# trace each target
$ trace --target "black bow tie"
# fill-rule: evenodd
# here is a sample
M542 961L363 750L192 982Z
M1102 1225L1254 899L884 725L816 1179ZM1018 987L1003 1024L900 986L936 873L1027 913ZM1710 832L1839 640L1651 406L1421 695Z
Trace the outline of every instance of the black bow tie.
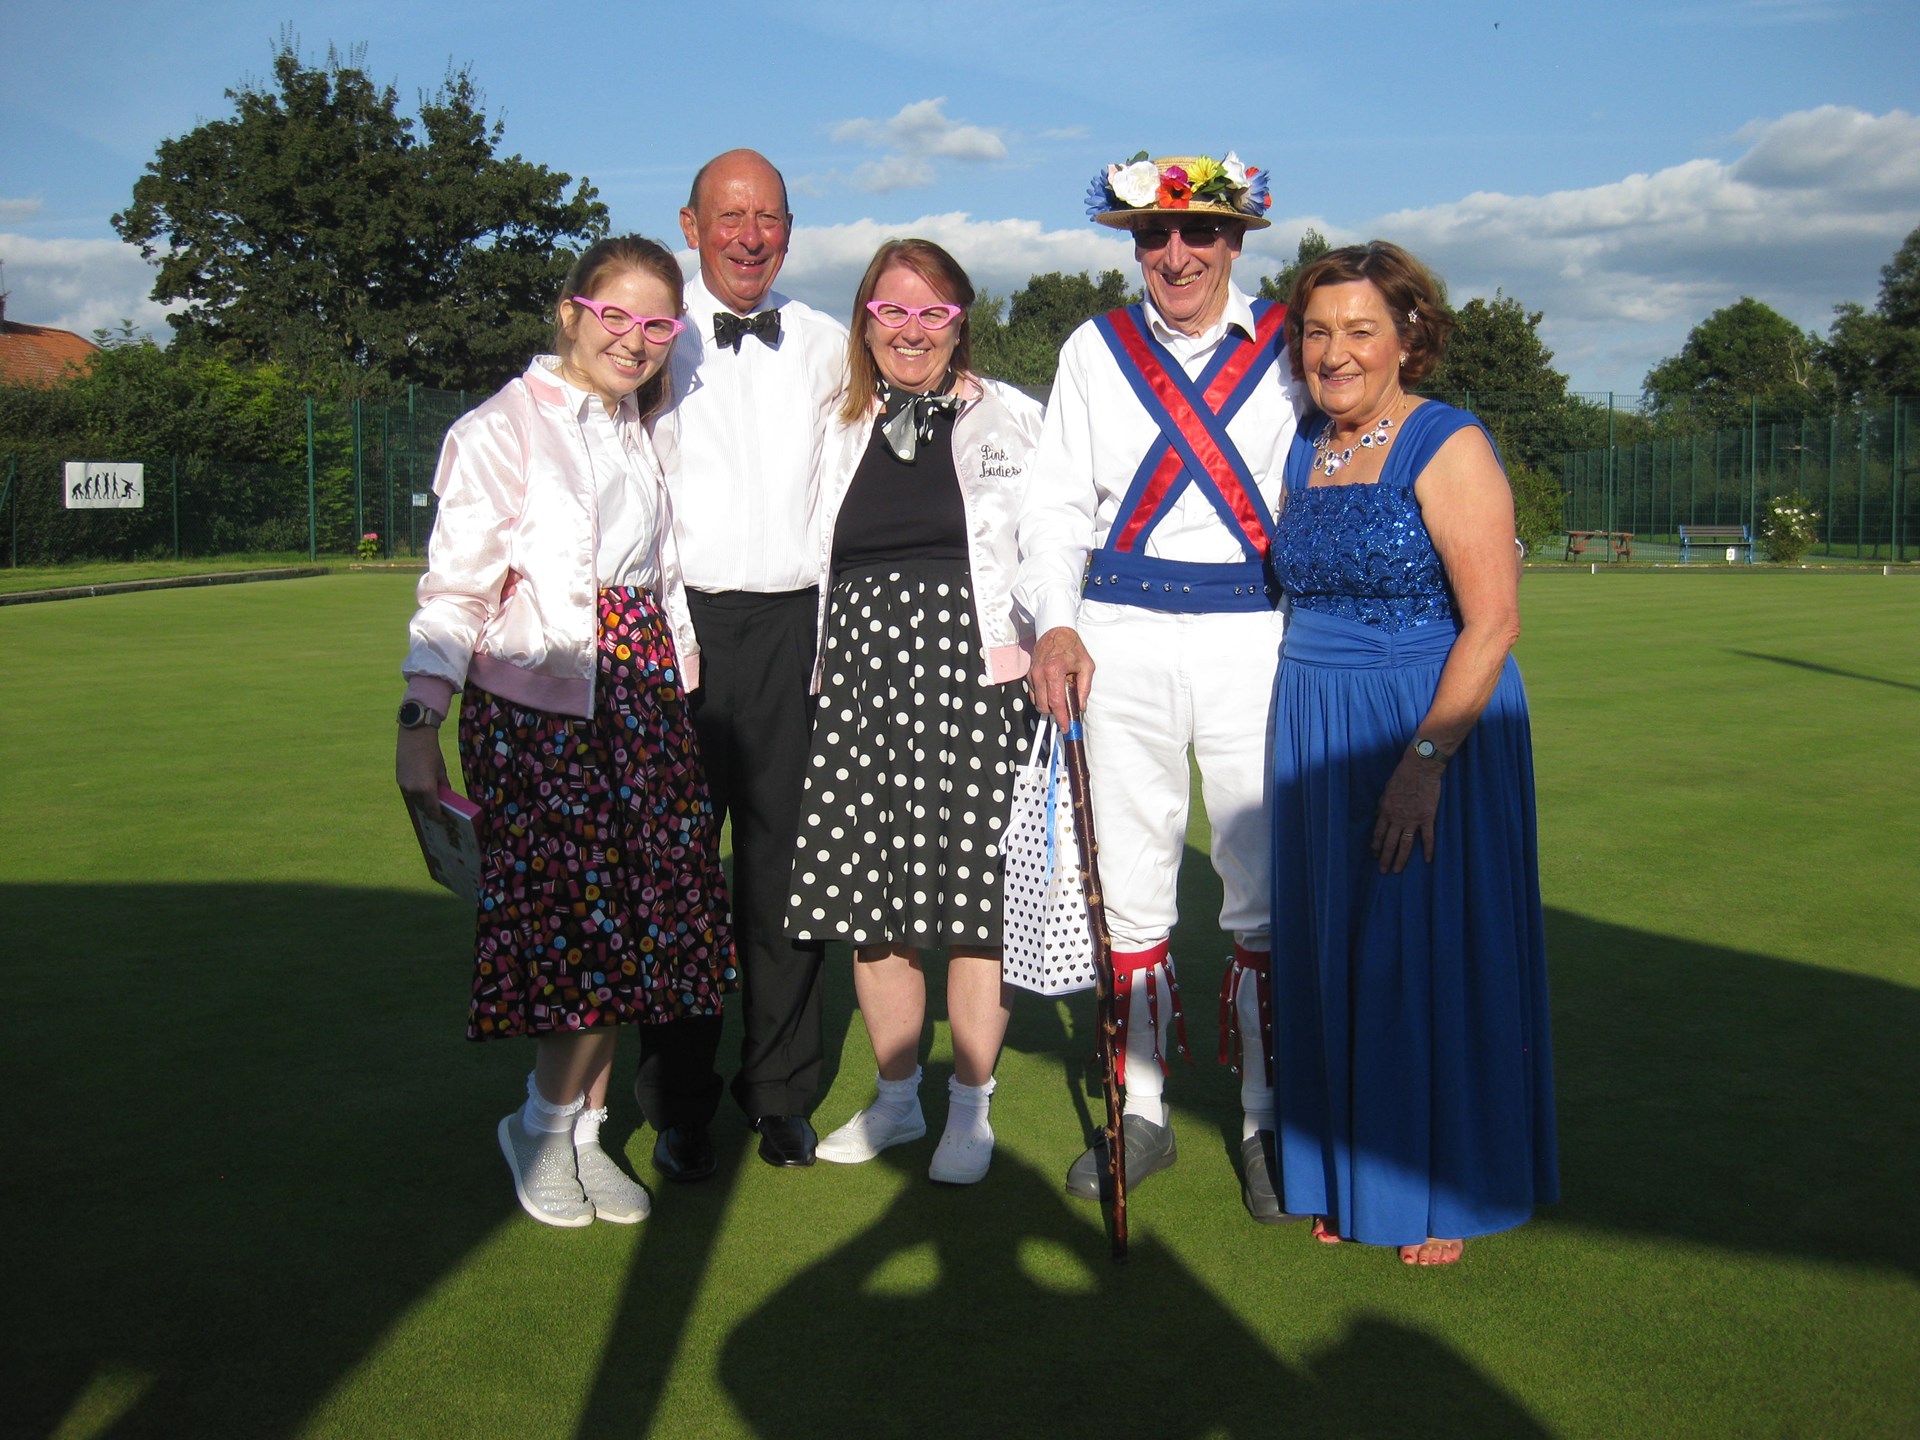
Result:
M912 464L916 461L918 444L932 442L935 416L955 414L960 407L959 397L949 394L919 394L898 390L883 383L881 387L883 410L882 435L900 462Z
M714 337L717 346L739 351L743 336L750 334L755 335L767 346L776 346L780 335L780 316L777 308L747 316L741 316L724 310L714 315Z

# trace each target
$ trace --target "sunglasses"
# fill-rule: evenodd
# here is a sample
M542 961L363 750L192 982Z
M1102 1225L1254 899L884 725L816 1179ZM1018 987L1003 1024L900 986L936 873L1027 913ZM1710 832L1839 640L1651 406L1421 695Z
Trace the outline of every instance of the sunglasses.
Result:
M645 341L657 344L667 344L686 328L685 322L678 318L663 316L635 316L605 302L597 302L582 296L572 296L571 302L594 314L602 326L613 336L624 336L638 326Z
M864 306L877 322L888 329L900 329L910 320L917 320L923 329L929 331L943 330L965 313L961 306L950 304L937 304L921 307L912 307L873 299Z
M1173 227L1136 228L1133 233L1134 242L1139 249L1152 252L1164 249L1168 244L1172 235L1177 231L1187 249L1198 250L1209 248L1220 239L1223 231L1219 223L1208 221L1189 221Z

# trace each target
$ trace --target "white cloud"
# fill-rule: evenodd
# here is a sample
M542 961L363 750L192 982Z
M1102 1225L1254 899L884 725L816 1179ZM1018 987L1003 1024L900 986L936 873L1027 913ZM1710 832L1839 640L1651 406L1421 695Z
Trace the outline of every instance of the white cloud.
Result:
M836 143L857 144L886 152L881 159L861 165L855 173L854 184L872 193L931 185L935 178L934 158L980 163L1007 158L1007 146L998 132L983 127L954 122L943 113L944 97L912 102L886 120L857 118L839 122L830 133Z
M854 174L854 184L867 193L884 193L901 189L922 188L932 184L935 178L934 166L923 155L891 154L877 160L863 163Z
M10 292L6 308L9 320L66 329L86 336L98 328L116 328L124 318L164 342L170 335L164 308L149 299L155 272L134 246L115 240L41 239L0 232L0 262L4 262L5 288Z
M0 222L8 222L22 220L39 213L43 207L43 202L38 199L0 197Z
M1659 359L1676 352L1694 323L1745 294L1761 299L1804 327L1824 331L1835 302L1873 299L1879 269L1920 219L1920 118L1897 110L1878 117L1845 107L1827 106L1749 125L1735 138L1748 148L1734 160L1700 159L1586 189L1524 197L1483 191L1447 204L1383 214L1354 229L1319 226L1337 244L1381 236L1406 244L1446 278L1456 302L1500 289L1547 315L1541 333L1579 386L1632 389ZM1291 258L1295 227L1284 244L1255 247L1282 259Z
M1824 332L1836 302L1874 300L1880 268L1920 220L1920 118L1897 110L1880 116L1832 105L1755 123L1734 138L1741 151L1729 159L1700 159L1584 189L1525 196L1482 191L1445 204L1388 212L1352 225L1318 215L1274 216L1272 228L1249 234L1238 274L1248 289L1292 258L1301 234L1311 226L1337 245L1384 237L1406 244L1444 276L1456 303L1501 291L1545 315L1541 334L1578 390L1633 393L1649 368L1679 349L1688 331L1715 309L1752 294L1804 327ZM951 249L981 289L1005 296L1039 271L1135 271L1127 241L1093 225L1050 230L1029 219L981 220L963 212L933 212L894 225L868 221L799 229L780 282L783 290L840 316L876 245L890 236L923 235Z

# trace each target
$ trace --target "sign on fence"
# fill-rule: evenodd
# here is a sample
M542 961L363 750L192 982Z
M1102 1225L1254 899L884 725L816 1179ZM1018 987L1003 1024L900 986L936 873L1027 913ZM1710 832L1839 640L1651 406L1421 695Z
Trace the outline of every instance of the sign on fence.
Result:
M135 462L65 462L62 494L64 507L68 509L93 508L144 508L143 464Z

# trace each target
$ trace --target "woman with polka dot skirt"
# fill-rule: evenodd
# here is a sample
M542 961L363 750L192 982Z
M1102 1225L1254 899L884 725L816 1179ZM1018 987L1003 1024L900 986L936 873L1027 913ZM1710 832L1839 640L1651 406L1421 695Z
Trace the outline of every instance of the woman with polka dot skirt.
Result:
M686 698L698 682L698 654L672 539L668 493L645 423L666 401L666 362L683 323L682 276L669 250L632 235L593 244L572 267L555 309L555 355L544 356L448 431L435 482L439 502L404 669L409 684L399 720L397 782L412 804L434 806L447 778L436 729L461 690L460 755L483 853L468 1038L533 1036L538 1044L524 1102L496 1128L520 1205L536 1220L559 1227L638 1222L650 1212L650 1196L598 1144L618 1028L717 1014L737 980L717 831Z
M823 453L821 637L813 681L818 700L787 919L794 938L846 941L854 948L856 993L878 1064L877 1098L818 1145L819 1159L854 1164L925 1134L917 1056L927 1012L923 956L944 946L954 1058L947 1125L928 1167L934 1181L967 1185L986 1176L995 1142L988 1115L994 1070L1009 1017L1001 974L1002 925L998 841L1010 805L1012 777L1032 722L1021 687L1032 639L1016 619L1010 590L1017 565L1014 524L1042 409L1018 391L971 374L967 311L975 291L954 258L930 241L910 239L883 244L861 280L851 323L848 395Z

